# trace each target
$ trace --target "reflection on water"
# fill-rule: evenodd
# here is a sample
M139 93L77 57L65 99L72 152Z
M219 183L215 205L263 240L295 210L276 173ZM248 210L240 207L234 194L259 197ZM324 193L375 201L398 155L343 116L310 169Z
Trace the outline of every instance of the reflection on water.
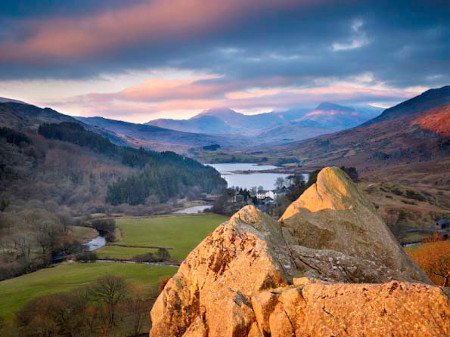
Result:
M174 212L174 214L195 214L204 212L207 208L208 209L212 208L212 205L202 205L200 206L195 206L187 208Z
M274 173L259 173L258 171L274 169L278 167L271 165L258 165L254 163L221 163L219 164L208 164L216 169L227 182L229 187L240 187L250 189L255 186L262 186L266 190L274 190L277 177L287 178L288 174ZM236 173L236 171L255 171L255 173L248 174L240 173Z

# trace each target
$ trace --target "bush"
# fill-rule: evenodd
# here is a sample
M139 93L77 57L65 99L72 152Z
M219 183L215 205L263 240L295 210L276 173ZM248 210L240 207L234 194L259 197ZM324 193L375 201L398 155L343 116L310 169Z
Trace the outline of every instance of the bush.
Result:
M112 242L116 240L115 236L116 224L114 219L98 219L90 222L90 227L91 227L97 230L100 234L100 235L104 236L107 242Z
M139 263L152 262L156 262L156 259L154 255L150 252L147 253L138 255L137 255L132 258L132 260Z
M341 166L341 169L351 178L353 182L358 182L359 176L359 175L356 168L355 167L351 167Z
M169 261L171 258L169 251L165 248L158 248L157 252L154 254L150 252L143 254L134 256L132 260L136 262L141 262L139 263L148 262L162 262Z
M448 286L450 267L450 241L438 241L436 242L424 243L415 250L410 251L409 254L414 261L421 267L432 281L439 286Z
M76 261L81 262L95 262L98 258L97 254L95 252L91 251L86 251L76 254L75 259Z

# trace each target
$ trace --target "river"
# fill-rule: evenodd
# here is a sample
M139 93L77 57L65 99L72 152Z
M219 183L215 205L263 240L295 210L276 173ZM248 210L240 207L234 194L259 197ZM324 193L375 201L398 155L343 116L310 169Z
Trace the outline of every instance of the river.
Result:
M218 164L206 164L213 167L214 167L228 183L228 187L239 187L249 189L255 186L262 186L266 190L271 190L275 189L275 183L278 177L286 178L290 174L275 173L257 172L261 171L277 169L278 167L271 165L260 165L253 163L220 163ZM241 171L253 171L250 173L244 173ZM307 178L307 174L303 175Z
M82 245L89 251L94 251L106 245L106 240L102 235L101 237L100 235Z

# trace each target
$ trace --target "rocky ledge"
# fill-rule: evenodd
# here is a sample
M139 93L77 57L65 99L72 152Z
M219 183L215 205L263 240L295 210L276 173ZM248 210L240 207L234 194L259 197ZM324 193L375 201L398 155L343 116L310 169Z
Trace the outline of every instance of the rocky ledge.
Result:
M212 337L323 336L450 336L450 310L448 298L439 287L433 286L425 274L409 259L367 199L339 168L325 168L318 175L317 182L289 207L278 222L251 206L246 206L208 236L191 252L159 296L151 312L152 326L150 337L182 336L187 337Z

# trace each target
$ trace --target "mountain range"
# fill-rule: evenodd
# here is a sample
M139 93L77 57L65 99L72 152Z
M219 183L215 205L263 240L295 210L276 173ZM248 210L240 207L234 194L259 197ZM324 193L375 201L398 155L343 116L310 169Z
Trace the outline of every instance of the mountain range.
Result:
M189 119L184 120L162 119L151 121L145 124L138 124L98 117L69 117L49 108L41 108L21 102L5 99L0 104L0 124L10 127L19 128L24 127L35 129L42 123L78 122L90 130L100 134L116 144L145 148L158 151L169 150L182 154L194 156L204 149L213 146L227 153L255 152L262 156L269 157L298 158L304 165L319 166L325 163L331 165L351 165L363 168L375 165L387 165L391 163L406 163L412 161L428 161L448 155L449 133L449 122L450 85L441 88L429 90L418 96L385 110L380 114L380 109L368 106L350 107L327 102L319 104L315 109L305 109L301 108L253 115L245 115L227 108L207 110Z
M240 135L244 133L249 136L263 136L258 139L266 143L303 139L356 126L378 116L382 109L369 106L349 107L327 102L323 102L314 109L297 108L285 111L264 113L252 115L245 115L228 108L221 108L206 110L191 118L182 120L168 119L159 119L150 121L146 124L180 131L218 135ZM290 135L280 137L281 133Z
M325 135L302 141L275 146L264 150L271 153L275 153L285 156L292 156L301 160L304 165L314 166L327 165L349 165L361 168L379 167L394 164L429 161L450 156L450 85L441 88L428 90L422 94L383 111L381 115L364 123L360 126L331 134Z

